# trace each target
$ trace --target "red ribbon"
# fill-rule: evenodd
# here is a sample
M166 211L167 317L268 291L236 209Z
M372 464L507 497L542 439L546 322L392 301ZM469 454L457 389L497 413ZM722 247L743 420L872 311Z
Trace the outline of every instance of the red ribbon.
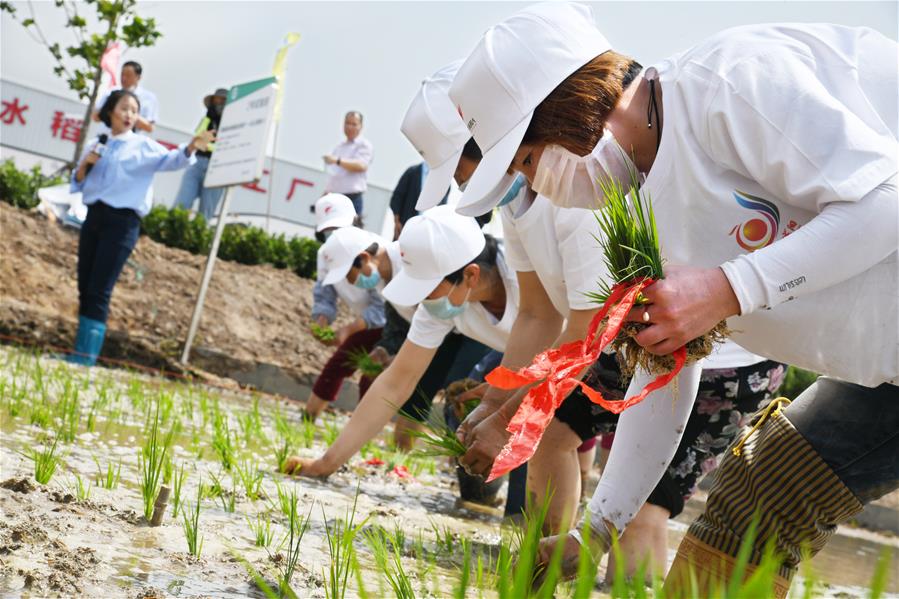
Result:
M594 363L602 350L618 336L625 318L642 290L655 281L647 278L636 282L615 284L611 293L591 322L585 339L549 349L537 355L530 365L515 372L501 366L489 373L485 380L492 386L503 389L514 389L534 383L507 427L512 436L495 460L487 482L494 480L528 460L534 453L557 408L575 387L579 386L591 401L616 414L642 401L650 393L665 386L679 373L686 361L686 347L681 347L674 352L675 366L671 372L659 376L643 388L636 396L620 401L607 401L601 394L576 378L584 368ZM609 318L601 333L597 334L603 320Z

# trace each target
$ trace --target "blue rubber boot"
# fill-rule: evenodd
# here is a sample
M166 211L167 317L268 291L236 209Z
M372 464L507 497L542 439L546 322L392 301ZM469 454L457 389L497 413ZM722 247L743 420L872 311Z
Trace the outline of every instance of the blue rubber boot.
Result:
M106 324L102 322L79 315L79 324L75 342L74 353L67 359L71 363L87 366L94 366L96 363L104 342L106 330Z

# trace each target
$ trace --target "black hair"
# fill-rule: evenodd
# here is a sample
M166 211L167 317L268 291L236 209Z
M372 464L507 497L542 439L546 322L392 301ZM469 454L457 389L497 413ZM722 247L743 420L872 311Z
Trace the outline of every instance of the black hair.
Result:
M133 61L126 61L122 66L123 70L126 67L131 67L135 72L138 77L141 77L142 73L142 67L139 62Z
M370 255L375 255L378 251L380 245L376 242L362 250ZM352 264L352 268L361 268L362 265L361 258L357 255Z
M363 124L364 121L362 113L358 111L352 110L348 111L345 115L345 119L350 116L355 116L359 118L360 124Z
M643 69L642 65L635 60L632 60L628 66L627 70L622 80L622 89L627 89Z
M476 264L483 270L497 270L498 242L494 237L485 233L485 245L480 254L467 264L461 268L443 278L451 283L456 284L462 281L464 269L471 264Z
M463 148L462 152L462 156L471 160L479 162L482 158L482 153L474 138L473 137L468 140Z
M133 92L126 90L121 89L111 92L102 106L99 111L99 118L107 127L111 127L111 114L122 97L127 96L131 96L137 103L139 111L140 107L140 100Z

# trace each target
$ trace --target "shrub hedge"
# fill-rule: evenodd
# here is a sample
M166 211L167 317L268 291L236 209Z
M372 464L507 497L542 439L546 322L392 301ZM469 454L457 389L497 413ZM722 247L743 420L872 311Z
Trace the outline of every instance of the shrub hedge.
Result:
M223 232L218 252L220 259L251 265L267 263L282 269L286 268L305 278L314 278L316 274L316 256L320 243L314 239L295 237L288 240L283 234L270 235L260 228L241 224L227 224ZM142 221L142 233L161 243L197 254L208 254L214 233L200 214L191 219L188 211L178 208L169 209L163 206L155 206Z
M28 209L36 207L40 201L37 195L37 190L42 187L57 185L64 183L66 179L60 176L45 176L42 172L40 166L36 165L29 171L18 170L12 159L6 159L0 166L0 200L21 208Z

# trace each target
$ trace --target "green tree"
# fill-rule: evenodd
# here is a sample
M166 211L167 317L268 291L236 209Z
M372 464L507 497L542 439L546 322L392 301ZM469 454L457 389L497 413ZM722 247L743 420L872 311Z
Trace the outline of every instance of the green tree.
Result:
M156 29L155 18L144 19L137 14L137 0L85 0L81 2L70 0L54 0L55 6L65 12L66 26L75 38L72 45L62 47L60 42L48 40L36 20L32 2L27 2L30 14L29 18L20 18L13 3L3 0L0 4L0 10L7 13L27 30L35 41L46 47L55 60L54 73L64 79L81 100L88 100L81 132L72 160L72 166L78 163L83 149L90 119L97 99L102 73L101 58L108 45L119 40L131 48L153 46L162 34ZM88 20L77 11L80 6L83 10L86 5L93 7L96 13L96 31L92 31Z

